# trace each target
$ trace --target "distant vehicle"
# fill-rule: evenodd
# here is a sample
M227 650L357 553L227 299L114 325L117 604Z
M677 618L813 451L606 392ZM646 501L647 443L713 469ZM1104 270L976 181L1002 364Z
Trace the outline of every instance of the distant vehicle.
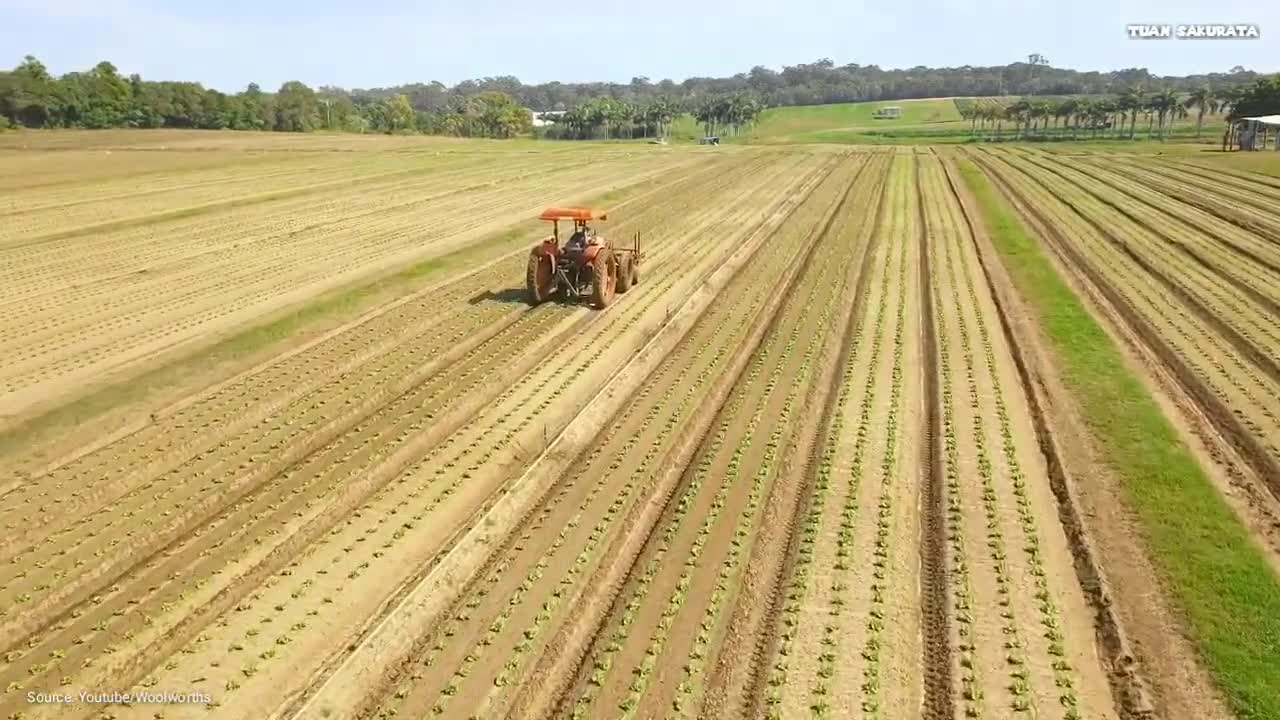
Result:
M538 218L552 223L554 234L531 249L527 265L526 281L529 302L536 306L558 293L566 300L589 296L593 307L604 308L613 300L615 293L625 293L639 281L639 267L642 257L638 232L632 248L617 248L610 242L596 235L588 223L592 220L607 220L607 214L603 211L580 207L552 207L544 211ZM559 225L562 220L573 221L574 232L566 243L561 247Z
M897 119L901 117L902 112L901 107L895 106L891 106L878 109L873 113L873 119Z
M718 136L707 136L699 139L699 145L713 145L717 146L720 144L720 140Z

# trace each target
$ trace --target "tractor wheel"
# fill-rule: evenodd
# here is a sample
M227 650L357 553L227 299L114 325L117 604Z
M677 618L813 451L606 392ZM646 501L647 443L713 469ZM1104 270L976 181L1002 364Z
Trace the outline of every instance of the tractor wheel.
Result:
M607 307L613 299L616 287L618 272L618 264L609 248L601 248L593 260L592 264L593 278L592 301L593 305L598 308Z
M616 289L618 293L625 293L629 290L633 283L632 281L634 274L632 262L632 258L630 254L622 254L619 259L618 266L618 273L616 285Z
M526 275L526 282L529 301L531 305L537 305L549 299L555 291L552 267L553 259L542 252L538 246L531 251L528 261Z
M638 285L640 281L640 275L639 264L633 256L629 264L630 278L629 284L632 286Z

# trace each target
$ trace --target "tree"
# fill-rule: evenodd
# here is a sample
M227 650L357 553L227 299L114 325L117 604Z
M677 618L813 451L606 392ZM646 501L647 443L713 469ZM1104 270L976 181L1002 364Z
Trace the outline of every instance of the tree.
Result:
M321 126L318 103L314 91L300 81L289 81L284 83L276 94L275 103L275 119L274 128L279 131L294 132L307 132Z
M415 111L410 104L407 96L403 94L398 94L384 102L384 111L386 123L386 132L393 133L407 131L413 129L416 121Z
M56 102L54 83L45 66L33 56L27 55L9 76L9 94L4 103L6 114L15 125L20 124L29 127L45 127L52 120L57 107Z
M1242 117L1276 114L1280 114L1280 74L1267 78L1259 79L1239 92L1232 103L1228 119L1233 120Z
M1129 140L1133 139L1138 111L1146 106L1146 94L1145 89L1139 86L1129 88L1122 92L1118 99L1118 104L1121 111L1128 111L1130 115Z
M1165 132L1165 122L1167 117L1171 126L1177 112L1182 108L1179 94L1171 88L1165 87L1150 98L1150 108L1156 115L1159 122L1159 134L1163 139Z
M1219 106L1219 100L1214 91L1206 84L1192 90L1183 102L1183 106L1188 109L1196 109L1197 113L1196 138L1201 137L1205 114L1216 112Z

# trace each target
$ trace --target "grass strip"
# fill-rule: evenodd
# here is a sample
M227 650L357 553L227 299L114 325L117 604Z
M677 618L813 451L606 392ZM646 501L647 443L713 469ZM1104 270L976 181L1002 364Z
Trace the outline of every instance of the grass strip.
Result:
M1138 377L1131 371L1115 344L1056 270L1046 253L977 166L967 160L960 162L961 175L977 201L992 242L1019 291L1034 312L1049 339L1066 386L1078 402L1105 460L1120 480L1130 508L1140 522L1150 552L1166 583L1210 672L1239 718L1250 720L1280 720L1280 583L1243 525L1218 492Z

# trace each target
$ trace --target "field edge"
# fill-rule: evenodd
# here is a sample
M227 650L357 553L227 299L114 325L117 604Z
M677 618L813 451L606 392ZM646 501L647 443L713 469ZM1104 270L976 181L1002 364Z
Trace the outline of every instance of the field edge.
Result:
M1122 486L1121 496L1138 522L1147 551L1205 665L1239 718L1280 719L1280 677L1272 671L1280 662L1280 583L1247 531L1205 473L1101 325L1059 273L1037 239L977 165L966 158L957 163L963 181L976 200L988 235L1022 300L1037 319L1058 362L1063 383L1081 411L1093 441Z

